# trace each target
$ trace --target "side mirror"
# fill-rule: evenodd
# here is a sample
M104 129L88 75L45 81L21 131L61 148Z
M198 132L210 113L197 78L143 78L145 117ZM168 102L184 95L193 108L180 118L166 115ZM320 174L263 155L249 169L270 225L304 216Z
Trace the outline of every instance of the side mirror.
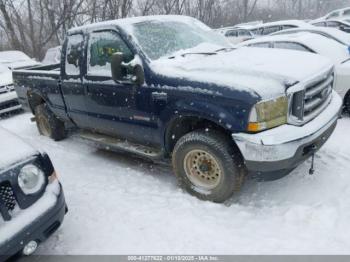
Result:
M117 82L123 80L124 76L123 75L122 62L123 64L123 53L117 52L119 53L114 53L111 58L111 63L112 79Z
M112 79L117 82L128 80L132 81L134 83L139 86L143 84L145 80L144 75L144 71L142 65L138 64L126 63L123 62L124 57L123 53L118 52L113 54L111 59L111 63Z
M144 71L141 65L137 64L136 64L133 69L133 75L134 73L133 79L134 77L134 82L139 86L143 85L145 81L144 72Z

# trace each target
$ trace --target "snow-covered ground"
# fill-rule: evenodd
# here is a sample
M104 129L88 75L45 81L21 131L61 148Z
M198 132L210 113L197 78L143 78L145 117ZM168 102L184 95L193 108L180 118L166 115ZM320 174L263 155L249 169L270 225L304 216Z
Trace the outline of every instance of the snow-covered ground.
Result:
M266 183L248 182L242 192L236 199L225 205L204 202L190 196L177 188L176 181L170 168L156 165L124 155L101 151L87 145L75 138L69 138L61 142L55 142L38 134L35 124L30 122L31 114L22 114L0 121L1 126L13 132L35 146L49 153L63 184L69 209L63 225L49 240L40 247L39 254L213 254L350 254L350 118L341 119L335 133L318 155L316 161L316 175L308 176L309 163L305 163L287 177L278 181Z

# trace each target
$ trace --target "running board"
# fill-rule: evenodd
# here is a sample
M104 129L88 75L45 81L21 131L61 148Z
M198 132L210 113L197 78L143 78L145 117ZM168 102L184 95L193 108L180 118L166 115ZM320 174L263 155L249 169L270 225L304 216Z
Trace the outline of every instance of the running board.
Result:
M77 137L101 149L104 149L110 151L121 152L125 152L139 156L143 158L146 158L156 162L163 162L164 155L162 151L154 148L141 145L137 144L124 140L109 136L91 132L86 131L82 131L77 133L76 137Z

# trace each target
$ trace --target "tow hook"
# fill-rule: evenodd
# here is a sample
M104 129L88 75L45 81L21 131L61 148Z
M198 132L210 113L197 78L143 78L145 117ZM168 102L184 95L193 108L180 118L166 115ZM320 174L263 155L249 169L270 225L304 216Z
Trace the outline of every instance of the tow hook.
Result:
M311 159L311 168L309 170L309 175L314 175L315 171L314 167L315 159L315 153L313 153Z
M31 122L36 122L36 117L35 116L31 118L30 119Z

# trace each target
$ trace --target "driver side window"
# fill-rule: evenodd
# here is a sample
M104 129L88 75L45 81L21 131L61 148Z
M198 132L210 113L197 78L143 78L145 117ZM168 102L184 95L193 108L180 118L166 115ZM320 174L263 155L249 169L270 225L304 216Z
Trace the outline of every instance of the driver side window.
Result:
M92 75L101 76L111 77L111 59L113 54L121 51L124 55L124 62L129 62L133 59L133 55L131 51L126 44L116 32L110 31L104 31L102 32L95 32L90 35L88 50L88 67L87 71L88 75Z

